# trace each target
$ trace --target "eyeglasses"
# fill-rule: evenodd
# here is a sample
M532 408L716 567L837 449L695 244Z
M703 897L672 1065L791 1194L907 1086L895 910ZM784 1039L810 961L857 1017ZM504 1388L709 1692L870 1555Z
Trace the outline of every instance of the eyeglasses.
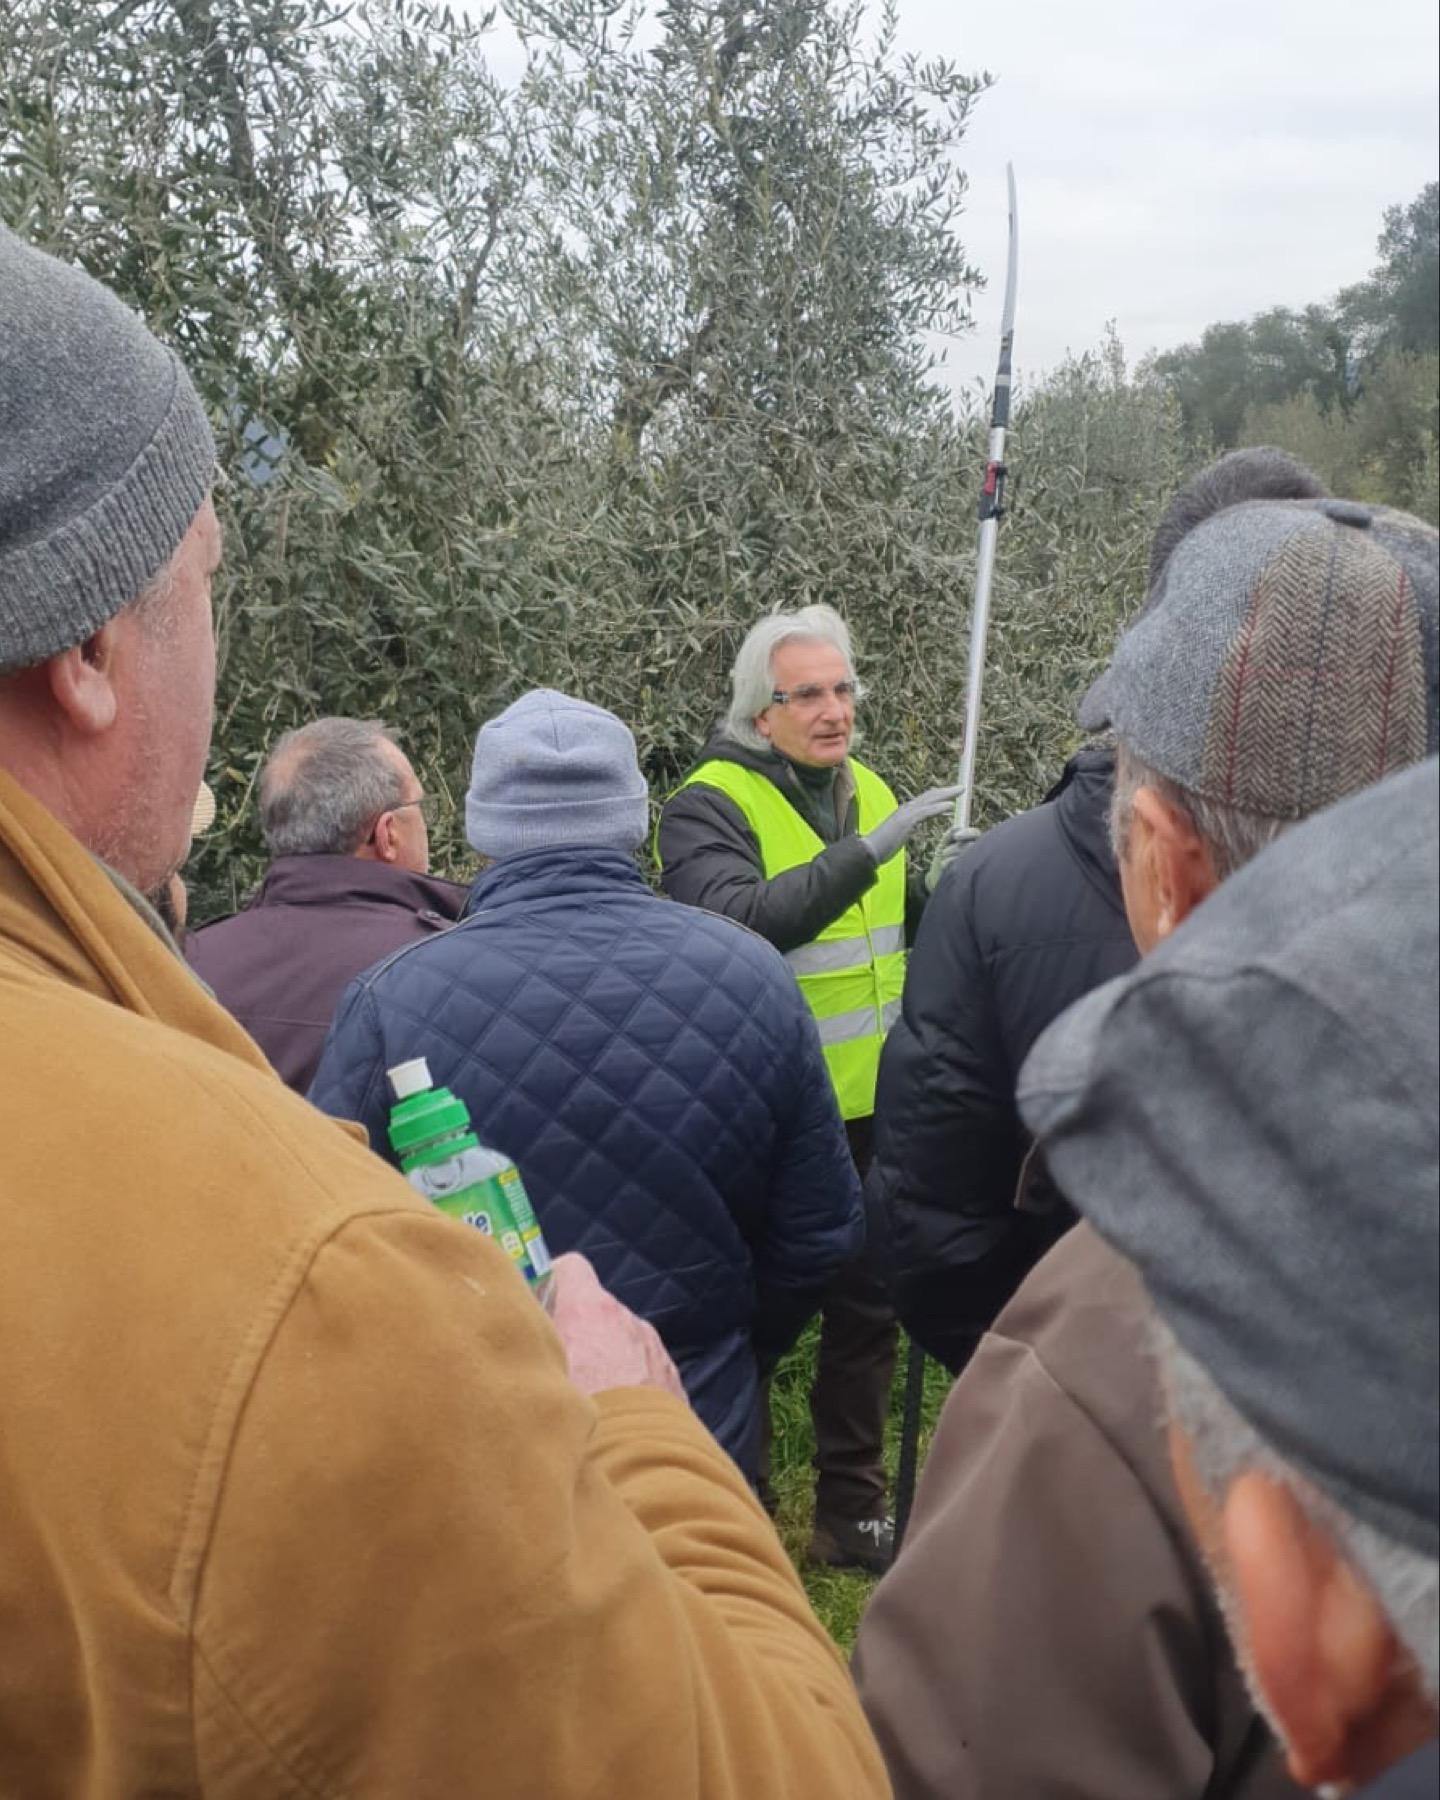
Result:
M434 823L435 808L432 796L425 795L416 799L400 803L386 808L376 816L364 841L365 846L373 843L381 819L393 813L410 808L418 808L428 829Z
M851 679L832 684L804 684L789 690L776 690L772 692L771 703L790 707L797 712L815 711L831 696L842 704L856 704L866 697L866 689L859 681Z

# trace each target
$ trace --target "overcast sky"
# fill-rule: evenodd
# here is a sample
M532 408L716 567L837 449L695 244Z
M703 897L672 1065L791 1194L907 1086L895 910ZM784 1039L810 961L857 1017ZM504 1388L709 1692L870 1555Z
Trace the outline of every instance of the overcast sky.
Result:
M957 376L990 378L1003 282L1006 158L1015 163L1022 220L1017 362L1032 372L1095 344L1112 317L1131 357L1193 339L1212 320L1246 317L1266 307L1321 301L1370 270L1384 207L1409 200L1437 173L1437 9L1433 0L1098 0L1016 0L986 7L967 0L900 0L901 29L910 47L937 50L998 77L976 110L963 160L971 183L962 241L992 283L976 302L977 331L949 352Z
M1435 0L1011 0L898 0L902 48L953 59L970 71L990 70L997 85L979 102L961 158L971 183L961 236L969 257L991 280L975 303L976 330L947 349L952 380L990 385L1003 284L1006 231L1005 161L1015 163L1022 221L1016 361L1023 378L1097 343L1113 318L1130 358L1192 339L1214 320L1246 317L1276 303L1303 307L1369 272L1384 207L1409 200L1436 175L1440 37ZM510 59L497 33L495 62L502 70Z

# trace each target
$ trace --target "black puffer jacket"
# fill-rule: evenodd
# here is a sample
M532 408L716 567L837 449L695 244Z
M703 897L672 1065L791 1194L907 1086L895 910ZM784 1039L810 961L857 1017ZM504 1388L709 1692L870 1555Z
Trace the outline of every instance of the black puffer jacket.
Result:
M873 885L878 875L874 858L856 833L856 808L852 794L840 820L817 808L788 761L773 751L754 751L718 734L708 743L698 762L729 761L764 775L784 795L827 845L810 863L766 880L759 845L738 806L718 790L702 785L683 787L669 798L661 811L657 835L661 887L672 899L730 917L747 926L784 953L810 942ZM907 887L907 927L913 932L924 905L923 877L912 871Z
M902 1322L930 1353L956 1369L1028 1268L1069 1222L1017 1213L1013 1202L1028 1141L1013 1103L1018 1070L1039 1033L1072 1002L1136 961L1107 832L1114 757L1088 749L1074 757L1045 803L998 826L958 859L938 885L910 956L901 1015L882 1051L876 1107L875 1157L866 1191L871 1230L887 1254Z

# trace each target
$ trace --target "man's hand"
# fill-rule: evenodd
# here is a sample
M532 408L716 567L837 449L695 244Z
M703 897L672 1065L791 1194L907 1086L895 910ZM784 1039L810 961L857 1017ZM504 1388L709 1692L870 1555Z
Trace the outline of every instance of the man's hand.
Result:
M569 1252L555 1259L545 1303L566 1351L571 1381L583 1392L593 1395L614 1388L651 1386L687 1400L677 1370L654 1328L605 1291L585 1256Z
M930 862L926 878L927 892L933 893L944 871L959 854L982 835L980 830L976 827L953 825L945 835Z
M922 823L943 813L952 805L961 790L956 786L930 788L917 797L897 807L895 811L861 838L879 866L888 861L905 845L912 834Z

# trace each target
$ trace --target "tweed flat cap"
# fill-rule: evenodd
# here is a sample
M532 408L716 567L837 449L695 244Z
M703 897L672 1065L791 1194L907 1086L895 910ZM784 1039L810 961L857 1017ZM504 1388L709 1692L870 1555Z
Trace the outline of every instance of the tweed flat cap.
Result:
M1431 527L1405 513L1341 499L1255 500L1228 507L1197 524L1172 551L1140 615L1119 640L1111 664L1080 704L1079 720L1088 730L1109 726L1140 761L1199 797L1268 818L1296 821L1440 748L1440 658L1437 596L1440 592L1440 539Z

